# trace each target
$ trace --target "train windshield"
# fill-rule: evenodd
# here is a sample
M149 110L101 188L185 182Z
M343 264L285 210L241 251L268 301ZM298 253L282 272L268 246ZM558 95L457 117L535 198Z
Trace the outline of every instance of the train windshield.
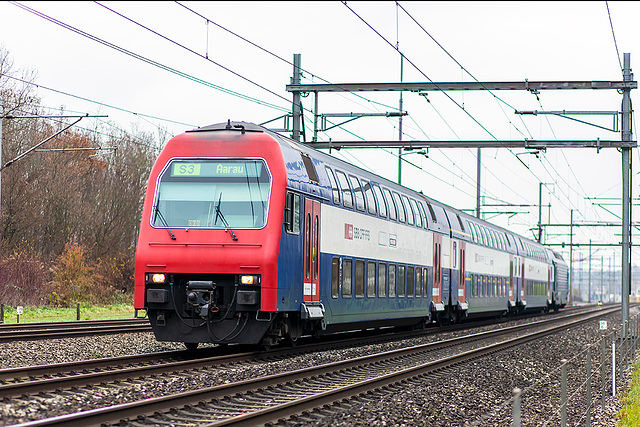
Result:
M152 225L158 227L193 228L262 228L266 223L271 178L264 160L247 160L223 159L209 160L181 159L172 161L161 176L151 218Z

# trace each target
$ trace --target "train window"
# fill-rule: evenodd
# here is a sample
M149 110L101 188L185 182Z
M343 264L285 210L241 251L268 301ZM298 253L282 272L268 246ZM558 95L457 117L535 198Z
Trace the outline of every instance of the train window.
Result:
M423 288L423 283L422 268L418 267L416 267L416 284L415 295L416 297L420 297L422 296Z
M458 220L458 222L463 233L464 232L466 231L462 221L459 215L460 214L456 214L456 216Z
M378 211L380 216L382 217L386 217L387 215L387 210L385 201L382 192L380 188L376 183L375 185L373 185L374 194L377 201Z
M367 263L367 297L376 297L376 266L375 262L369 261Z
M491 238L493 243L493 247L496 249L498 249L498 241L496 235L495 230L491 229L489 229Z
M393 192L393 199L397 208L398 214L398 221L404 223L406 220L406 215L402 203L400 199L400 195L396 192Z
M379 263L378 268L378 297L386 297L386 287L387 283L386 268L386 264L384 263Z
M343 203L345 207L352 208L353 206L353 198L346 176L343 172L336 171L336 175L338 179L342 193L343 199Z
M508 247L511 247L511 243L506 232L504 233L505 237Z
M494 297L497 296L497 279L494 275L494 277L492 277L492 281L493 295Z
M452 264L452 268L457 268L457 242L454 241L452 244L452 258L453 256Z
M340 193L332 170L327 166L326 165L325 169L332 188L333 203L336 204L340 204Z
M482 245L483 243L484 245L482 235L480 231L480 227L475 223L472 223L473 228L474 228L477 240L477 243Z
M472 230L472 234L474 237L474 243L480 244L480 236L476 224L472 222L470 222L470 226Z
M424 206L422 206L422 202L417 202L418 206L418 212L420 212L420 216L422 219L422 225L425 227L423 228L428 228L427 219L427 214L424 213Z
M487 281L485 276L483 275L481 275L482 287L481 296L485 297L489 296L487 294Z
M421 228L423 223L421 216L418 209L417 204L415 200L411 199L410 201L410 205L411 209L412 210L415 217L415 220L416 226Z
M424 286L423 287L423 295L424 297L428 297L428 272L427 268L424 268L423 271Z
M406 211L407 218L407 222L410 226L415 224L415 220L413 212L410 205L408 197L402 194L401 199L403 205L404 211Z
M356 203L356 209L361 211L365 211L365 201L363 191L358 178L350 175L349 178L355 195Z
M219 229L250 228L261 228L266 225L271 185L271 176L264 160L236 159L212 160L178 159L171 161L161 175L156 194L157 199L153 201L154 211L151 220L152 227L169 228L215 228Z
M305 239L305 278L310 280L310 270L311 248L311 243L312 239L311 232L311 217L310 213L307 213L305 227L306 232Z
M473 274L471 276L471 296L474 297L476 296L477 288L476 290L477 284L476 276L477 275Z
M415 274L415 270L413 266L408 266L407 269L407 295L408 297L412 297L414 296Z
M314 246L312 255L312 259L314 267L314 277L317 281L319 270L319 254L320 256L319 247L320 236L319 233L319 218L316 213L314 216L314 233L313 231L314 239Z
M359 298L364 297L364 276L365 272L364 267L364 260L356 260L355 269L355 296Z
M343 259L342 283L342 297L347 298L351 298L352 294L352 259Z
M286 232L293 234L300 234L300 195L291 192L287 192L285 203L285 211L284 220L285 228Z
M389 293L388 291L389 297L395 297L396 295L396 265L394 264L389 264L389 276L388 274L389 280Z
M428 201L427 203L427 207L429 211L433 222L436 223L438 222L434 211L430 203Z
M332 269L331 284L331 288L332 298L337 298L339 293L339 258L335 257L332 260Z
M395 201L394 201L390 191L388 189L384 188L383 190L383 194L389 208L389 218L393 220L397 220L397 211Z
M492 246L492 242L490 237L488 229L482 225L481 230L484 236L485 244L486 246L490 247Z
M375 197L370 182L362 179L362 183L366 200L367 201L368 211L371 214L376 215L377 212L376 207Z
M476 231L480 239L479 239L481 244L486 246L487 244L486 237L484 233L484 229L481 225L473 224L476 225Z
M406 266L402 265L398 265L397 286L397 294L400 298L405 296L406 280Z
M304 153L301 152L301 157L310 180L315 183L319 183L319 179L312 160L308 154Z

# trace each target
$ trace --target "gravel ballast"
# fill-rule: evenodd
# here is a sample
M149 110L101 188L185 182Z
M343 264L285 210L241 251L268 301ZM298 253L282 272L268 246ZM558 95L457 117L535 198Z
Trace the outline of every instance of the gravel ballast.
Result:
M596 342L602 334L595 322L506 351L448 369L433 377L412 381L379 392L366 398L341 404L341 409L334 408L321 414L312 414L288 425L368 426L411 425L438 426L467 426L493 412L497 414L477 425L511 425L511 405L507 404L515 387L525 390L522 399L523 425L543 425L555 409L547 404L559 398L559 376L549 374L558 371L561 358L570 359L581 352L587 344ZM57 395L0 403L0 418L3 426L78 411L247 379L416 344L463 334L458 332L404 341L308 354L285 360L204 370L186 375L162 376L140 380L131 384L123 383L118 387L95 386L76 398ZM1 344L0 368L68 362L95 358L183 349L182 343L159 343L151 332L40 341L29 341ZM615 415L621 406L617 399L609 397L603 414L599 398L592 410L592 426L615 426ZM569 369L569 386L584 382L584 357L571 361ZM569 409L568 419L577 421L585 412L582 407L574 411ZM598 376L599 351L594 351L593 360L594 375ZM618 313L607 318L610 325L618 325L620 317ZM594 397L598 395L599 382L595 381L593 392ZM470 333L491 328L482 327L463 333ZM536 387L532 385L546 376L550 376ZM532 322L520 320L512 323ZM618 387L618 397L623 389ZM557 425L554 420L547 425ZM625 379L618 379L620 385ZM495 410L503 404L502 410Z

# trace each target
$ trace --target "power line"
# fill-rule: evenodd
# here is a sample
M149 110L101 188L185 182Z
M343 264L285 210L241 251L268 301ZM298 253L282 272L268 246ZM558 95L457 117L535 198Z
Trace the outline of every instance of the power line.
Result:
M390 42L379 32L375 28L348 6L346 1L342 1L343 5L346 7L367 26L373 31L384 41L391 47L395 50L402 54L405 59L421 74L428 80L437 87L439 86L434 82L402 52ZM448 98L466 114L477 124L494 139L497 141L498 139L476 119L469 112L450 96L447 92L440 89L443 94Z
M122 14L104 5L99 2L95 1L96 4L127 20L156 35L186 50L191 53L200 57L244 80L282 99L288 103L290 100L275 92L257 83L246 77L217 62L212 60L206 56L199 53L177 42L170 38L165 36Z
M400 3L396 1L396 5L406 13L412 21L439 46L456 64L477 82L481 83L455 58L421 25ZM514 108L499 97L492 93L492 91L486 88L485 89L494 96L494 98L498 100L513 109ZM507 118L509 122L518 132L524 136L520 130L514 125L512 121ZM541 164L548 174L550 175L548 170L544 164L543 160L538 157ZM547 117L547 122L555 138L555 134ZM575 176L575 175L568 161L567 160L567 164L571 172ZM538 101L542 107L540 100L536 93L532 91ZM584 194L584 190L581 186L580 183L576 177L576 181L581 188ZM570 190L572 185L565 181ZM526 129L526 125L523 120L523 124ZM613 32L613 25L612 27L612 34ZM614 35L614 42L615 40L615 33ZM616 52L617 50L617 43L616 45ZM607 5L607 11L608 9L608 3ZM568 207L565 205L566 209ZM566 155L565 158L566 161Z
M215 25L219 28L247 43L283 62L291 66L294 66L292 62L280 56L250 40L234 32L196 11L188 7L177 1L176 3L207 22ZM352 95L365 101L370 104L379 105L387 109L397 110L397 107L390 106L367 98L357 93L349 92ZM332 83L317 74L301 67L300 70L304 73L308 73L312 79L315 77L326 83ZM309 108L305 110L312 112Z
M287 108L282 107L227 89L204 80L173 68L130 51L85 32L51 17L45 14L28 7L17 2L9 2L35 15L89 39L97 42L139 60L179 76L230 95L264 106L266 106L281 111L288 111Z
M608 16L612 33L614 43L616 51L616 55L618 59L621 71L623 70L623 66L620 57L616 39L614 29L610 12L609 8L608 1L605 1Z
M198 127L195 125L156 116L149 115L118 107L98 101L92 100L88 98L62 91L38 84L3 73L0 73L0 75L20 82L60 94L81 100L131 114L140 117L145 117L170 123L183 125L193 127Z
M102 123L112 127L122 133L128 136L133 139L127 141L133 144L143 146L154 149L158 149L158 147L142 142L137 141L134 139L140 139L134 135L132 135L109 122L96 118L96 120ZM110 138L114 138L114 135L104 133L94 129L85 128L76 124L73 127L81 130ZM60 121L55 118L49 117L43 117L43 119L47 119L60 124L65 124L65 122ZM57 110L56 108L44 106L40 106L38 107L53 110ZM17 109L21 112L27 114L31 114L31 112L21 109ZM80 113L81 112L71 111L70 112Z

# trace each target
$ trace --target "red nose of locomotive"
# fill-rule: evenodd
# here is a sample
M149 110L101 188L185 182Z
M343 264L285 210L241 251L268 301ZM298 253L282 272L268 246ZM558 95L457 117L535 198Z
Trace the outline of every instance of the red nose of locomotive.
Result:
M157 338L162 341L207 342L237 342L236 337L245 336L248 324L270 317L269 311L275 311L275 298L277 291L277 246L282 225L284 194L283 174L271 171L281 169L282 158L273 139L261 134L247 135L231 131L184 134L171 140L161 154L150 176L136 254L136 284L135 305L137 309L146 309ZM258 151L262 156L249 155Z

